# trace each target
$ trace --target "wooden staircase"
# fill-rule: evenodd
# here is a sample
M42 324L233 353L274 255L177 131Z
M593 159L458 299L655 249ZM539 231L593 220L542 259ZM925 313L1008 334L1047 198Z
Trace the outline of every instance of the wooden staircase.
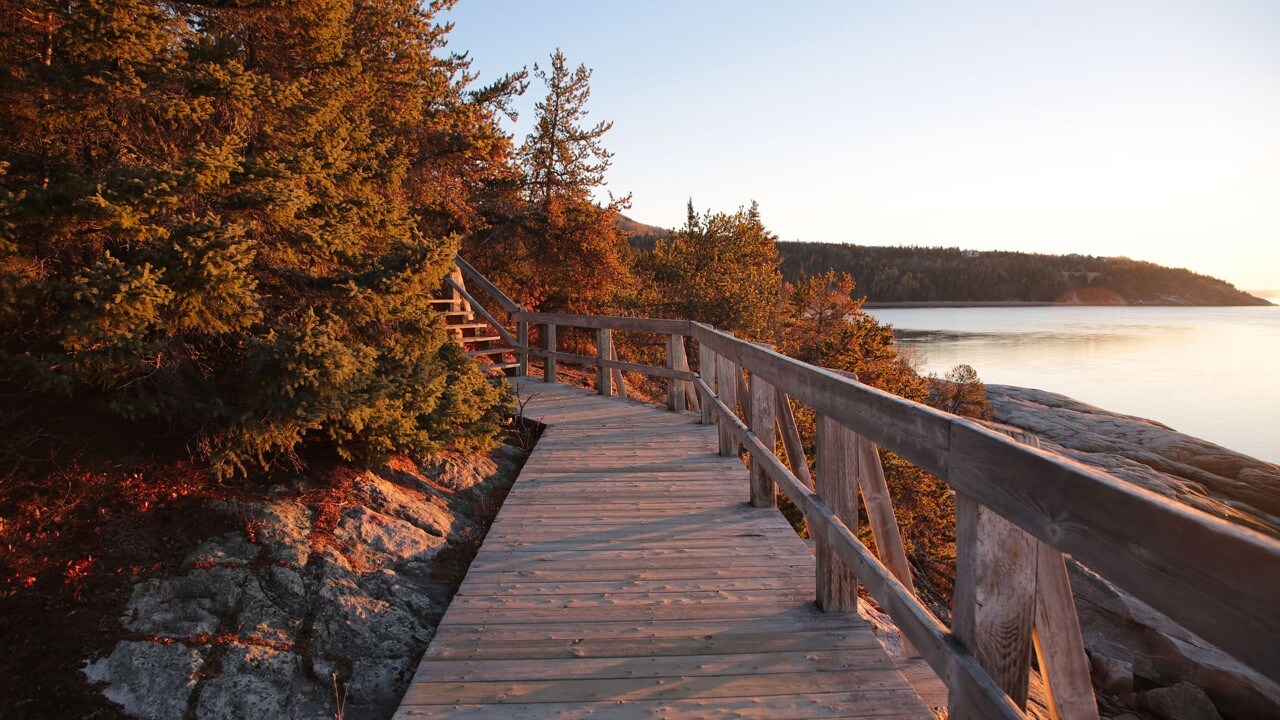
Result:
M486 311L477 303L467 290L462 272L456 266L440 292L440 297L431 300L436 309L433 314L444 319L450 338L464 348L467 356L473 358L480 365L481 369L495 377L508 374L520 365L515 347L515 339Z

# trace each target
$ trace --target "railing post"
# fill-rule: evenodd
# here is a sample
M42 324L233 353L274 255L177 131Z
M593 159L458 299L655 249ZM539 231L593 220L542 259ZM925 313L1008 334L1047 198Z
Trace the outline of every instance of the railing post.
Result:
M523 377L527 376L528 372L528 349L529 345L528 322L522 321L517 322L516 351L518 365L517 370L518 376Z
M467 304L464 298L455 290L450 289L450 295L453 301L449 307L451 311L460 312L468 310ZM450 276L459 287L465 288L465 280L461 270L456 264L450 273Z
M668 335L666 344L667 354L667 368L673 370L688 370L688 364L682 335ZM685 383L675 378L669 378L667 382L668 386L668 397L667 406L670 411L685 411Z
M544 364L544 382L551 383L556 382L556 360L555 356L557 344L556 337L556 325L552 323L546 323L544 333L544 344L547 354Z
M599 362L597 376L597 389L599 395L612 396L612 373L606 362L613 357L613 341L612 330L607 328L600 328L597 332L597 358Z
M858 528L857 486L856 482L857 462L857 436L850 430L831 418L819 414L817 418L816 438L817 444L816 481L817 493L840 520L856 535ZM816 542L816 593L818 607L825 612L857 612L858 587L856 577L820 535Z
M1028 695L1035 599L1036 539L964 493L955 494L956 518L956 575L952 619L952 631L973 653L978 662L1019 707L1025 709ZM975 717L952 698L949 718L968 720Z
M707 346L699 344L699 373L705 384L714 391L716 387L716 371L717 361L715 353ZM716 415L710 398L703 397L701 404L701 424L708 425L716 421Z
M720 398L729 411L736 413L738 404L737 365L728 357L717 355L717 385ZM719 455L724 456L731 456L736 455L739 444L734 435L729 423L721 421L719 425Z
M751 405L750 427L752 432L771 453L775 447L777 420L774 404L776 392L773 386L758 375L753 373L750 384ZM774 481L765 471L760 459L753 456L750 473L750 486L751 504L755 507L776 507L776 490Z
M956 575L952 628L954 633L973 653L981 666L1020 708L1026 709L1032 653L1036 652L1048 692L1051 711L1058 720L1096 720L1099 714L1063 555L966 494L956 492ZM1019 431L1005 433L1032 447L1039 447L1038 438ZM949 716L964 720L975 716L953 701Z

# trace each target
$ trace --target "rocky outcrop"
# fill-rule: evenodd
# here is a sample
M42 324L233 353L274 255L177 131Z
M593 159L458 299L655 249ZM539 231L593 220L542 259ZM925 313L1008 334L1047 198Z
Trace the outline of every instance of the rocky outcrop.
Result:
M1280 536L1280 467L1183 434L1153 421L1115 413L1046 391L998 385L986 386L995 421L1039 435L1043 447L1104 470L1120 478L1228 520L1274 536ZM1248 668L1081 565L1070 562L1071 580L1093 675L1105 716L1130 716L1172 720L1280 718L1280 687Z
M88 661L84 674L130 716L160 720L242 718L389 718L461 577L461 571L483 536L485 520L522 466L525 453L505 445L490 456L440 456L417 466L406 461L358 476L337 508L330 498L313 498L304 481L275 500L230 504L221 508L243 519L244 530L209 539L187 557L182 574L138 582L121 622L127 636L106 656Z
M1003 385L986 385L995 421L1023 429L1047 441L1046 447L1084 463L1104 469L1122 479L1193 506L1217 516L1280 537L1280 467L1200 439L1185 435L1154 421L1104 410L1056 393Z

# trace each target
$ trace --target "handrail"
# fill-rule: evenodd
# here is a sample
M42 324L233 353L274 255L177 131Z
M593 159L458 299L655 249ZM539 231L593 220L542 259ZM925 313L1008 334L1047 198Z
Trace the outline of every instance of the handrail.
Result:
M620 331L647 332L658 334L689 336L691 332L691 321L682 320L592 315L517 311L512 314L516 320L543 324L549 323L562 326L597 329L610 329Z
M980 717L1022 719L1023 714L977 663L968 649L954 639L951 634L878 559L874 557L847 526L834 515L824 500L797 478L715 394L699 377L694 382L712 406L757 461L803 513L813 535L824 538L895 621L905 637L916 647L941 678L959 683L972 708Z
M1052 547L1075 558L1110 581L1273 680L1280 679L1280 542L1049 452L1031 448L959 417L903 399L734 337L700 323L693 323L693 337L809 406L909 460L967 494Z
M479 286L508 312L516 313L525 309L509 297L459 255L455 255L455 262L460 271Z
M953 704L973 717L1021 718L1023 713L971 646L973 627L947 629L865 546L825 501L775 455L772 398L790 398L947 482L965 503L1028 533L1052 561L1046 578L1066 604L1077 641L1065 665L1076 664L1087 692L1088 674L1084 661L1061 553L1065 553L1273 681L1280 679L1280 541L1179 503L1063 457L1019 442L969 420L905 399L741 339L705 324L683 320L533 312L505 305L519 325L519 352L546 358L544 378L554 382L556 360L643 373L669 378L669 408L684 409L676 383L690 383L702 397L703 421L720 420L722 454L732 454L740 443L752 455L752 502L769 489L757 486L757 474L778 485L804 514L815 537L862 582L952 692ZM620 362L606 356L614 330L668 335L666 368ZM556 351L556 326L598 329L605 352L596 358ZM499 301L515 304L459 258L459 268ZM689 372L684 356L683 337L699 342L700 374ZM544 325L545 350L529 346L529 323ZM968 537L979 529L974 518L965 516ZM753 426L739 419L733 406L741 404ZM797 442L783 429L789 457ZM1086 710L1071 717L1096 717L1096 710ZM744 369L752 377L748 388L741 379ZM751 404L763 400L759 413L752 414ZM991 562L970 554L966 562ZM704 375L726 395L723 401ZM802 457L795 470L809 471ZM763 421L763 440L754 430Z

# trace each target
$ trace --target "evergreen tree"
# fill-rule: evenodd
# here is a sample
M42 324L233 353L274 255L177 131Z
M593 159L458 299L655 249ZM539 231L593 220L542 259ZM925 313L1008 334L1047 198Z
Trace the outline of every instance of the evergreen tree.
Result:
M236 4L183 5L180 13L155 0L119 0L72 4L32 0L4 10L10 31L0 38L0 140L7 165L0 193L0 355L8 381L34 394L51 393L97 404L128 418L156 418L197 438L218 472L249 471L286 462L307 438L328 439L346 457L375 461L393 452L484 446L496 436L505 390L489 385L431 315L430 295L447 271L461 232L476 224L475 197L461 187L503 177L502 158L511 151L494 119L521 79L515 76L471 94L465 60L441 53L446 31L433 17L450 2L421 7L411 0L266 0L247 8Z
M985 386L974 368L966 364L961 364L953 367L941 378L934 375L929 376L930 393L928 402L931 406L954 414L982 419L988 419L991 415L991 408L985 392Z
M775 235L764 227L756 202L733 213L696 213L691 200L687 208L686 224L666 239L658 240L643 265L652 279L648 295L640 301L656 316L687 318L712 324L723 330L737 333L747 339L763 341L772 339L781 302L782 283Z
M585 127L591 71L582 65L570 72L565 56L557 49L546 71L535 64L534 75L547 86L547 96L536 105L535 126L518 152L523 174L522 188L506 216L493 219L494 231L477 234L467 247L477 264L519 295L524 305L547 311L608 312L616 307L618 296L627 292L632 282L631 250L617 224L619 211L627 206L629 198L612 198L602 206L593 199L602 186L612 155L603 147L602 137L613 127L609 121Z
M854 297L855 283L849 275L830 270L818 276L803 275L787 287L788 310L780 339L780 351L814 365L857 374L862 382L922 403L928 396L928 385L898 353L891 328L862 311L863 298Z

